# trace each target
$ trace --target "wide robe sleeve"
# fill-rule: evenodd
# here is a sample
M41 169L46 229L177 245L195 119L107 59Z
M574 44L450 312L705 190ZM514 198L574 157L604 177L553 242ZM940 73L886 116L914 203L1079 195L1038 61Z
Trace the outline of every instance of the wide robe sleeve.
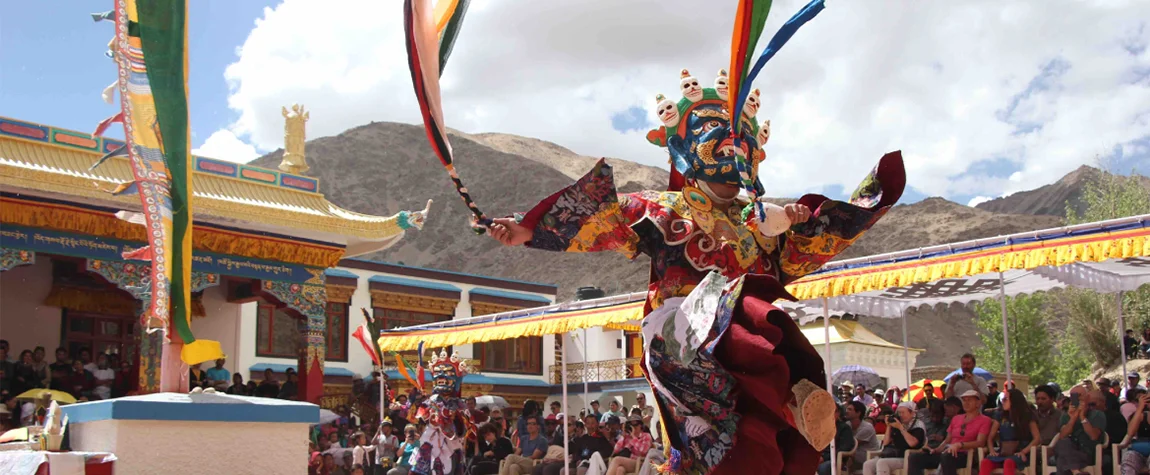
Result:
M780 279L784 285L817 270L851 245L882 217L898 201L905 187L905 173L901 153L897 151L884 155L878 164L853 193L849 202L831 200L824 196L811 194L802 197L798 202L813 210L811 219L804 223L794 226L784 235L779 257Z
M585 252L616 251L633 258L639 253L639 237L630 226L642 218L645 204L639 195L618 195L614 184L612 168L601 159L592 170L573 184L553 194L535 206L519 220L520 224L533 229L533 237L526 245L533 248L561 252Z

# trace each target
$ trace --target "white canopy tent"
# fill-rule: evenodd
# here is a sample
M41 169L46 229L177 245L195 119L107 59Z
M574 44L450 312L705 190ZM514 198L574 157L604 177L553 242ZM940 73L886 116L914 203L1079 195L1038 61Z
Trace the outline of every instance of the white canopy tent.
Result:
M832 390L830 376L829 320L832 312L845 312L881 317L902 319L903 347L908 347L906 310L915 307L979 301L997 297L1001 304L1005 351L1005 368L1008 380L1012 378L1011 371L1006 296L1025 294L1068 286L1084 287L1103 292L1118 292L1119 342L1125 326L1121 308L1122 291L1133 290L1150 281L1150 214L1100 222L929 247L849 260L830 262L821 270L788 286L789 290L807 300L784 306L802 321L816 319L820 307L824 321L824 348L828 391ZM1123 373L1126 369L1125 345L1121 345ZM831 460L837 460L837 449L831 441ZM906 374L910 382L909 355L906 355ZM837 463L832 465L832 473L838 475Z
M824 320L824 342L828 377L831 373L829 316L850 313L903 320L903 348L907 347L906 309L922 306L973 302L997 297L1003 304L1004 334L1006 330L1005 296L1025 294L1068 286L1078 286L1105 292L1124 292L1150 282L1150 214L1120 219L937 246L827 263L821 270L788 285L788 290L803 300L799 302L775 302L804 324L822 316ZM383 331L378 342L384 350L407 350L425 342L437 346L473 343L531 334L562 333L562 350L565 354L570 331L591 326L636 327L642 316L640 303L645 293L638 293ZM562 370L562 405L567 413L566 355ZM502 331L473 331L498 326ZM1007 373L1010 378L1009 351L1007 347ZM911 381L907 354L907 380ZM1120 333L1124 324L1119 311ZM832 442L832 460L836 459Z
M1058 242L1102 237L1103 241L1112 235L1135 236L1133 242L1122 242L1133 249L1121 249L1120 255L1131 255L1137 257L1101 258L1097 262L1081 261L1058 265L1023 266L1030 269L1014 269L923 281L905 285L820 298L784 305L802 324L818 319L820 313L827 318L834 313L848 313L878 317L903 319L903 347L907 346L906 335L906 313L907 309L945 304L967 304L997 298L1001 303L1006 354L1005 368L1008 378L1012 378L1005 297L1028 294L1071 286L1119 294L1119 340L1124 332L1124 320L1121 310L1121 292L1134 290L1150 282L1150 215L1043 231L1024 233L996 238L919 249L871 257L829 263L827 267L833 270L877 266L914 256L938 255L942 249L952 253L963 248L986 248L1001 244L1003 254L1014 252L1011 244L1026 240L1036 241L1047 235L1053 247L1073 245ZM1122 365L1125 374L1126 355L1123 344ZM909 379L909 362L906 369ZM986 255L987 251L983 250L979 254Z

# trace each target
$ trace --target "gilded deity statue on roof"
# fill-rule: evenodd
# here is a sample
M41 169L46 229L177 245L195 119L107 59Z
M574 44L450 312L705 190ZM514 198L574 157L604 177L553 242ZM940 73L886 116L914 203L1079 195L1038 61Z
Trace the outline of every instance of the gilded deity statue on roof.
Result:
M282 114L285 119L285 145L283 159L278 168L291 174L302 174L308 171L310 167L306 164L305 155L305 143L306 137L305 133L306 123L310 117L310 113L306 111L302 105L295 104L289 109L283 106Z

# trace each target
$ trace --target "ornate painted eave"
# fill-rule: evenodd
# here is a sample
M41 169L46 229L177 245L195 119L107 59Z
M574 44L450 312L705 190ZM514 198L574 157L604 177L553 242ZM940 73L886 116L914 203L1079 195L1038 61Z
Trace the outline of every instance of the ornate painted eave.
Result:
M253 223L299 231L303 234L316 232L345 237L349 256L380 250L394 244L403 234L408 214L403 212L389 217L366 215L343 209L330 202L320 193L318 179L195 156L193 198L196 218L229 223ZM138 210L138 199L131 196L110 194L110 190L133 180L128 161L122 157L110 158L93 171L88 169L105 153L121 146L122 141L0 117L0 186L104 201L134 211Z

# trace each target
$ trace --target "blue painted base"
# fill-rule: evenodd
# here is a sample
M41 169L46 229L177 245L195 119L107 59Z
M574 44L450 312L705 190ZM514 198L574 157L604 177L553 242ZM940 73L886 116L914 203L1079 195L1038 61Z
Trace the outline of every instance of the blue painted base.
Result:
M61 408L72 424L107 420L139 420L237 422L302 423L315 424L319 419L319 406L309 403L274 399L214 394L203 394L195 395L171 393L159 393L66 405Z

